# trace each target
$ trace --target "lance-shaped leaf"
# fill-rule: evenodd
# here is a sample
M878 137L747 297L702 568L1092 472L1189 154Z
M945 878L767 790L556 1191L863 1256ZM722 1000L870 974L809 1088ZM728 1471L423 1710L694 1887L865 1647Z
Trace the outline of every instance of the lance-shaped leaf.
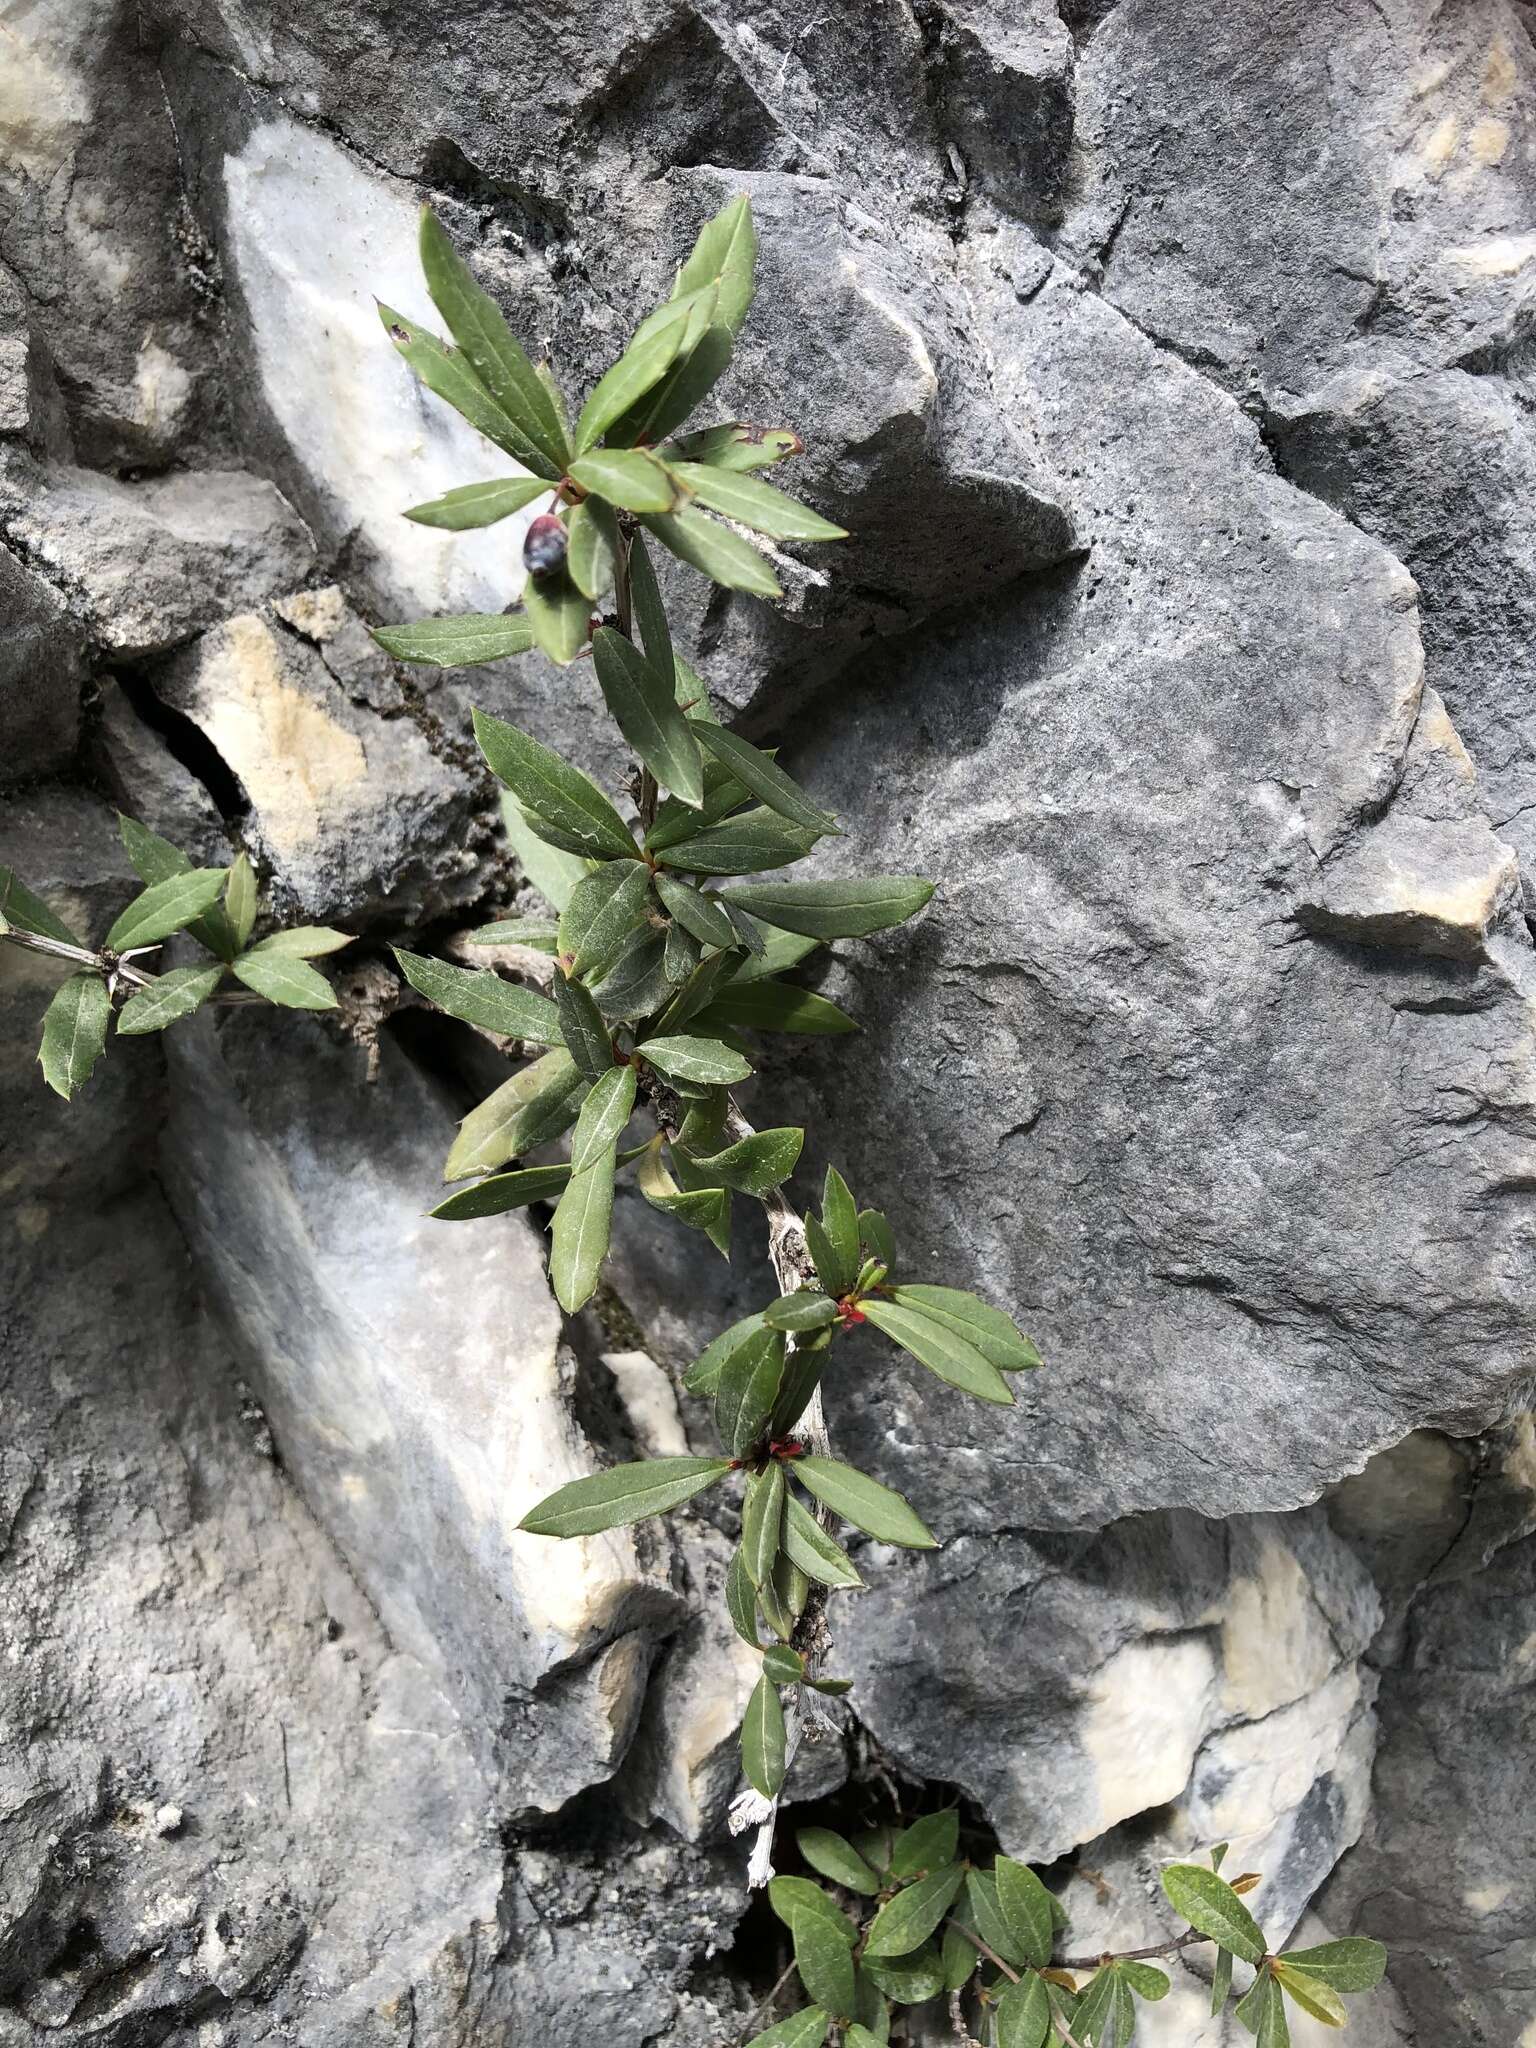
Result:
M691 837L748 801L750 792L710 757L703 761L704 800L700 807L686 806L676 799L668 798L659 806L654 822L645 836L645 846L653 853ZM696 726L705 722L695 713L689 722Z
M933 1871L906 1886L880 1908L867 1934L864 1953L871 1957L904 1956L921 1946L937 1927L964 1883L965 1868L957 1863Z
M479 947L522 946L553 955L558 945L558 919L515 915L508 918L495 920L464 935L464 944Z
M408 509L403 516L418 524L449 531L462 531L489 526L511 516L539 498L550 495L550 483L539 477L509 477L455 488L437 498Z
M377 308L381 319L398 352L427 388L453 407L486 438L535 473L554 483L562 474L562 465L551 460L504 411L479 379L464 352L448 348L441 339L381 302Z
M490 613L465 615L451 618L431 618L371 629L373 639L389 654L409 664L442 667L472 666L524 654L535 645L531 626L523 614Z
M684 423L724 373L732 358L733 338L729 329L719 322L696 334L697 324L691 321L685 344L663 378L615 424L611 438L624 443L658 443Z
M637 449L594 449L571 465L571 480L616 507L635 513L655 513L671 511L680 497L678 486L666 468L651 454Z
M801 1290L772 1304L763 1313L769 1327L791 1333L799 1333L826 1327L836 1319L838 1314L838 1304L823 1293Z
M203 967L184 966L172 969L158 977L154 985L135 994L119 1013L116 1027L119 1035L136 1035L161 1030L183 1017L193 1014L216 989L224 971L220 964Z
M810 2006L803 2009L756 2035L746 2044L746 2048L822 2048L831 2024L829 2016L818 2007Z
M768 1888L770 1906L782 1923L792 1931L798 1919L808 1917L820 1919L848 1950L855 1949L859 1940L859 1930L853 1921L821 1886L803 1877L776 1877L770 1881Z
M636 1075L633 1066L611 1066L593 1085L581 1107L573 1137L570 1162L573 1174L580 1175L599 1162L603 1154L613 1150L633 1111L636 1091Z
M781 597L782 591L770 564L754 546L691 505L673 513L642 515L642 522L669 551L722 586L769 598Z
M783 1468L777 1461L770 1461L761 1472L749 1476L743 1504L741 1549L746 1573L755 1588L770 1580L779 1550L779 1536L785 1487Z
M762 924L737 905L731 904L722 896L720 900L743 942L752 948L750 956L740 959L734 966L731 983L732 988L787 972L817 948L819 941Z
M922 1284L896 1286L892 1291L893 1302L928 1319L932 1323L943 1325L1002 1372L1014 1372L1036 1368L1042 1363L1037 1350L1003 1312L962 1290ZM889 1264L892 1259L871 1246Z
M657 670L631 641L610 627L601 627L593 638L594 664L604 699L620 730L658 782L689 804L702 805L704 796L702 763L695 731L677 703L669 677Z
M742 525L780 540L827 542L847 538L847 532L788 495L755 478L697 462L683 461L676 463L674 472L701 503Z
M725 1364L734 1351L764 1326L761 1311L740 1319L731 1325L711 1342L684 1375L683 1385L688 1391L711 1397L717 1390Z
M557 1204L551 1228L550 1278L558 1303L568 1314L575 1313L594 1293L610 1241L617 1147L611 1143L591 1160L582 1171L573 1173Z
M676 658L665 610L654 568L642 536L636 533L630 543L629 568L634 619L647 660L668 681L674 697L679 696Z
M513 1075L463 1119L443 1169L443 1179L451 1181L493 1169L560 1134L574 1119L586 1077L579 1075L567 1050L555 1049Z
M744 1455L760 1438L778 1390L784 1363L784 1339L780 1333L764 1327L731 1352L720 1373L715 1401L716 1422L724 1445L736 1456ZM776 1515L774 1551L778 1549ZM754 1571L754 1583L762 1584L761 1577Z
M650 875L643 863L624 861L603 864L578 883L561 915L556 938L562 970L571 977L589 981L601 979L614 965L631 933L644 922L650 895Z
M766 1675L760 1678L751 1695L744 1720L741 1740L744 1772L749 1782L765 1798L774 1798L782 1786L785 1768L786 1738L784 1718L776 1687ZM801 1968L802 1980L814 1997L818 1993ZM838 1944L844 1963L848 1963L848 1952Z
M580 1072L595 1083L615 1065L611 1036L592 994L580 983L561 973L554 980L555 1004L560 1033L567 1049Z
M132 865L143 883L151 885L167 879L172 875L189 871L194 864L182 851L131 817L119 813L120 835Z
M1348 2015L1341 1996L1320 1979L1305 1972L1289 1970L1282 1957L1271 1965L1273 1975L1283 1990L1304 2012L1328 2026L1341 2027L1346 2024Z
M921 910L933 894L935 884L919 877L887 876L792 883L778 882L741 886L730 890L728 900L770 924L820 940L864 936L902 923Z
M1000 1854L995 1860L994 1875L999 1907L1013 1932L1017 1952L1024 1961L1034 1966L1044 1966L1050 1959L1054 1933L1054 1920L1050 1893L1032 1868Z
M1047 1988L1039 1976L1032 1972L1007 1986L998 2002L996 2016L998 2048L1043 2048L1051 2029L1050 2004ZM979 1952L967 1943L973 1956L979 1958Z
M574 442L579 456L586 452L661 379L677 356L685 338L686 317L643 331L615 364L600 379L585 404L575 427Z
M524 874L557 913L563 910L578 882L592 870L593 862L588 857L571 855L555 849L529 827L524 811L510 791L503 791L501 801L502 816L508 839Z
M876 1896L881 1888L881 1881L878 1875L844 1837L826 1828L812 1827L798 1830L795 1839L803 1860L832 1882L866 1896Z
M797 1969L804 1987L819 2006L844 2022L852 2018L856 1995L853 1959L848 1945L822 1915L809 1911L796 1911L790 1923ZM772 1796L748 1769L749 1779L766 1798ZM761 1680L758 1691L774 1692L771 1686ZM778 1708L777 1694L773 1693L773 1707Z
M667 927L664 938L664 970L667 980L675 986L685 983L700 964L702 953L700 943L678 923L674 921Z
M1165 1997L1171 1988L1171 1981L1165 1972L1145 1962L1123 1957L1114 1966L1136 1995L1150 2002L1156 2002Z
M884 2048L890 2037L889 2009L885 1998L871 1978L856 1966L856 2009L863 2017L843 2030L844 2048Z
M567 1164L549 1166L526 1168L485 1177L457 1191L428 1212L433 1219L455 1221L478 1220L533 1203L564 1192L572 1177Z
M256 874L247 855L241 851L227 871L224 893L224 914L227 919L236 951L243 949L248 942L255 923L257 904Z
M803 857L816 842L817 832L789 821L766 807L758 807L707 828L680 842L655 851L658 862L667 867L708 874L744 874L787 864Z
M977 1932L992 1950L1005 1961L1017 1965L1023 1962L1011 1926L1002 1913L997 1894L995 1878L989 1873L973 1869L967 1873L966 1886L968 1901Z
M567 572L580 591L590 600L596 601L610 588L614 580L620 542L617 521L611 508L599 498L592 497L572 508L568 520Z
M524 610L537 645L559 666L570 666L586 647L591 621L591 605L565 568L545 574L528 576L523 593Z
M606 859L637 858L637 850L627 826L602 791L583 772L528 735L489 714L473 712L476 738L492 771L510 788L522 807L560 827L595 857Z
M321 1011L337 1007L335 995L329 983L303 959L279 952L254 949L229 963L232 972L243 984L276 1005L300 1010Z
M905 1547L937 1548L936 1538L899 1493L842 1462L823 1456L805 1456L795 1461L794 1476L827 1507L877 1540Z
M887 1873L894 1880L903 1880L946 1867L954 1861L957 1853L959 1818L955 1808L947 1808L935 1813L921 1817L899 1833L892 1844Z
M751 1030L809 1035L844 1035L858 1031L859 1025L833 1002L815 993L787 983L766 979L754 979L743 983L735 980L720 990L697 1017L702 1029Z
M420 254L428 291L454 339L491 398L524 437L535 446L558 475L568 459L565 430L553 397L524 350L513 336L500 309L478 283L429 208L423 208L420 229Z
M59 943L80 946L82 942L43 901L27 888L9 867L0 866L0 914L8 924L17 930L52 939ZM135 822L124 818L120 821L126 841L128 828Z
M252 953L272 953L286 955L305 960L324 956L341 949L353 942L353 935L333 928L306 926L290 928L270 934L250 949Z
M757 240L748 197L743 194L732 199L705 225L677 276L672 295L678 301L713 284L718 287L718 318L734 332L739 331L751 302L754 286Z
M1073 2033L1089 2048L1118 2048L1117 2039L1118 2029L1116 2015L1117 1981L1112 1970L1103 1967L1090 1981L1079 2002L1073 2018Z
M836 834L841 830L833 816L816 806L770 756L724 726L701 722L696 729L696 738L735 779L782 816L818 834Z
M637 1048L637 1055L662 1074L672 1079L704 1085L732 1085L747 1078L752 1070L748 1062L719 1040L683 1034L646 1039ZM711 1161L708 1167L698 1161L701 1171L710 1171L715 1162Z
M1287 1970L1312 1975L1338 1993L1353 1993L1371 1990L1379 1984L1386 1968L1388 1950L1378 1941L1364 1937L1347 1937L1302 1950L1291 1951L1282 1958Z
M664 1513L700 1493L730 1471L729 1459L681 1456L645 1460L616 1466L598 1474L566 1484L540 1502L524 1516L518 1527L531 1533L565 1538L589 1535Z
M916 2005L937 1997L944 1987L944 1975L938 1943L930 1939L911 1952L898 1956L875 1956L866 1954L860 1965L861 1971L871 1979L887 1997L899 2004Z
M767 1647L763 1654L763 1671L776 1685L802 1684L806 1682L807 1676L804 1660L800 1653L787 1644L775 1644Z
M673 876L658 874L656 878L657 892L664 907L683 928L702 944L729 949L735 942L734 931L729 919L712 898Z
M225 885L227 869L187 869L149 887L131 902L113 923L106 937L106 948L118 954L159 942L197 919L217 901Z
M880 1212L869 1209L859 1211L857 1221L861 1249L866 1251L888 1268L895 1263L896 1253L893 1236L887 1218Z
M1271 1971L1265 1970L1256 1981L1259 1996L1256 2015L1257 2031L1257 2048L1290 2048L1290 2031L1279 1980ZM1241 2014L1242 2006L1234 2009Z
M1210 2010L1213 2016L1219 2015L1231 1992L1234 1957L1229 1949L1218 1948L1213 1970L1211 2004Z
M741 472L769 466L803 451L804 443L799 434L786 427L768 427L748 422L732 422L698 430L667 444L660 452L664 460L705 463L716 469Z
M448 1015L497 1034L555 1046L561 1042L560 1022L554 1003L538 993L512 985L488 970L465 969L395 948L395 956L410 985ZM254 952L237 964L237 969L265 956Z
M727 1610L737 1635L754 1649L761 1648L756 1625L757 1610L756 1590L747 1571L743 1551L738 1546L727 1574L725 1592Z
M674 992L666 973L665 934L648 924L634 931L610 972L594 991L600 1011L610 1020L632 1022L656 1013Z
M943 1381L979 1399L999 1405L1012 1405L1013 1396L1005 1378L987 1358L947 1325L895 1302L868 1298L861 1303L866 1319Z
M795 1565L810 1578L825 1586L840 1589L860 1589L864 1583L845 1552L791 1493L786 1499L781 1541L784 1551Z
M67 1101L88 1079L104 1049L112 1005L104 979L91 972L78 972L68 977L57 989L45 1013L38 1057L47 1085Z
M692 1163L707 1179L753 1197L761 1197L790 1177L799 1158L804 1139L803 1127L776 1127L750 1135L719 1152L703 1157L692 1156ZM650 1044L641 1049L650 1058ZM701 1040L701 1044L715 1044L719 1041Z
M1266 1946L1262 1932L1241 1899L1223 1879L1204 1866L1176 1862L1166 1867L1161 1874L1162 1888L1174 1908L1195 1930L1231 1950L1237 1957L1257 1967L1265 1954Z

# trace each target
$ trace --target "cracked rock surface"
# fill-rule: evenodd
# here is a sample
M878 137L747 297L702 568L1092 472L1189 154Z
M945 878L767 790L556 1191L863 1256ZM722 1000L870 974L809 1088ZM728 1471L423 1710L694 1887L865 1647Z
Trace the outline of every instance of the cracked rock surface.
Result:
M613 777L592 676L527 660L479 671L402 670L367 638L371 622L515 601L524 517L459 537L402 521L404 507L509 466L401 371L372 298L430 320L413 250L416 206L430 199L514 324L583 389L725 196L752 193L762 285L720 404L808 439L786 480L854 536L784 564L781 608L670 577L680 641L731 716L843 817L823 863L929 872L941 890L921 922L815 968L864 1035L767 1050L753 1114L810 1126L804 1187L828 1156L893 1217L908 1269L1006 1302L1048 1358L1010 1411L981 1410L850 1341L828 1397L838 1446L908 1493L945 1541L933 1557L859 1546L868 1592L834 1611L851 1697L792 1790L851 1808L884 1776L931 1803L956 1788L1006 1849L1053 1864L1083 1950L1156 1938L1159 1861L1229 1837L1272 1936L1372 1933L1392 1945L1390 1989L1352 2020L1362 2048L1536 2041L1531 1795L1536 1285L1536 690L1536 46L1523 0L885 0L825 11L762 0L574 4L40 0L5 25L0 140L0 858L96 935L130 892L114 804L213 863L249 851L283 914L347 926L340 1021L231 1012L119 1045L69 1109L41 1087L32 1039L55 970L0 949L0 1384L0 2045L700 2048L737 2039L776 1971L723 1826L751 1660L718 1620L728 1508L557 1548L516 1529L534 1497L613 1458L707 1443L675 1373L765 1286L752 1219L711 1270L624 1196L605 1310L561 1325L533 1218L445 1229L427 1220L453 1119L501 1077L493 1047L400 1001L387 943L442 949L521 886L468 732L480 704ZM1247 2036L1211 2018L1197 1950L1137 2033L1145 2048L1232 2048Z

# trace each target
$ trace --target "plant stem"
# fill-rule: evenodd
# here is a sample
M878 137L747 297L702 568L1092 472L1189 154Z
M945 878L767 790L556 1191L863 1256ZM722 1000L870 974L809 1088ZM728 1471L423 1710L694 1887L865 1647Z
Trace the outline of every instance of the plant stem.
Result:
M105 951L95 951L12 927L0 934L0 941L96 971L105 978L140 990L154 987L161 977ZM216 993L207 999L211 1003L232 1006L259 1004L266 1000L254 991L240 989Z

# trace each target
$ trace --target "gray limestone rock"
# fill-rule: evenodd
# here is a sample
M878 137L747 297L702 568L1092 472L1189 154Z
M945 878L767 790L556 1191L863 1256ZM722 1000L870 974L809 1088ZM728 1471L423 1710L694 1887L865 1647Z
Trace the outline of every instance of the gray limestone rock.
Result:
M81 690L84 678L84 651L81 633L54 589L7 550L0 547L0 786L56 771L70 761L79 739Z

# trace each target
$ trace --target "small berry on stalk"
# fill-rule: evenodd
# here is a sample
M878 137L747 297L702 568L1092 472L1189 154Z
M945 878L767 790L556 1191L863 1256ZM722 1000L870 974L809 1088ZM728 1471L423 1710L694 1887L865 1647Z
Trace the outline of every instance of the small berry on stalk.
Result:
M542 577L564 568L567 551L567 532L561 521L550 513L534 518L527 531L523 549L524 564L531 575Z

